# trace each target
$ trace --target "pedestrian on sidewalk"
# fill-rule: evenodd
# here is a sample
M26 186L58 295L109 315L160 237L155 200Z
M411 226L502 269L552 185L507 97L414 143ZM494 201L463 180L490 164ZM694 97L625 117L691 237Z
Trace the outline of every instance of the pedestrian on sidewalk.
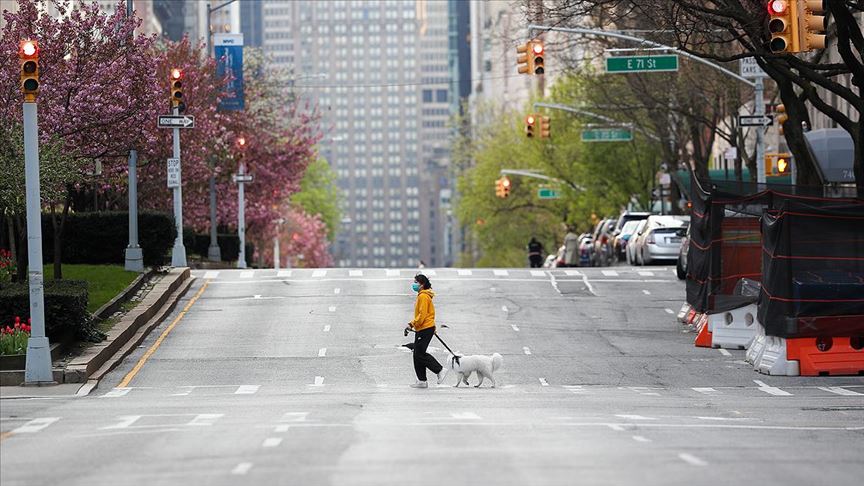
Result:
M543 245L535 238L537 237L532 237L527 247L530 264L531 268L541 268L543 263Z
M408 325L406 332L410 329L415 332L415 337L413 351L413 362L418 382L410 386L414 388L428 388L426 370L428 369L437 375L439 385L447 374L442 366L427 350L436 330L435 323L435 310L432 300L434 296L430 280L425 275L419 274L415 276L412 288L417 294L414 318Z

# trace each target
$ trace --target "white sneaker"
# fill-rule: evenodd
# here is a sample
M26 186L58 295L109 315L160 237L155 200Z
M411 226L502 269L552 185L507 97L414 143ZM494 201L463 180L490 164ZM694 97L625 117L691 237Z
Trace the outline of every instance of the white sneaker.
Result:
M419 380L414 384L409 385L413 388L428 388L428 383L425 381L419 381Z
M437 382L438 384L442 384L447 375L449 371L449 368L444 367L446 368L442 368L441 372L440 372L436 374L437 378Z

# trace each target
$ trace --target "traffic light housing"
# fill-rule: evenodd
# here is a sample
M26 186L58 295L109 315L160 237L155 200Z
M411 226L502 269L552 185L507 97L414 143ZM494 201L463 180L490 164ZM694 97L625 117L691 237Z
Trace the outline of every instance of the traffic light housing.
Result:
M779 133L782 135L784 134L784 123L788 120L788 116L786 112L784 104L780 104L775 107L776 116L775 120L777 121Z
M535 128L537 124L538 118L537 114L528 114L525 119L525 131L526 137L531 138L535 137Z
M39 68L38 63L39 53L38 42L34 40L23 40L19 44L20 80L25 102L35 102L39 91Z
M171 97L171 104L172 108L178 108L180 112L185 111L185 103L183 97L183 84L184 72L179 68L172 68L170 71L169 77Z
M799 42L798 9L797 0L769 0L767 4L769 16L769 21L768 25L771 38L769 45L771 51L775 53L793 53L800 52Z
M790 153L765 153L765 175L775 177L784 176L791 172L792 156Z
M540 130L539 132L540 138L544 138L548 139L551 135L550 126L550 117L546 116L539 116L540 124Z
M538 39L531 39L525 45L517 46L516 50L518 55L517 60L518 73L523 74L530 74L541 75L545 73L544 58L545 50L543 42Z
M544 59L545 51L544 45L542 40L536 39L531 44L531 54L533 58L532 69L533 74L537 75L541 75L545 73L545 63Z
M509 178L503 175L501 179L501 183L503 195L502 197L505 198L509 197L510 188L511 186L511 182Z
M800 52L808 52L815 49L825 49L825 33L827 29L827 21L825 15L826 7L825 0L798 0L799 4L797 9L799 33L799 46Z

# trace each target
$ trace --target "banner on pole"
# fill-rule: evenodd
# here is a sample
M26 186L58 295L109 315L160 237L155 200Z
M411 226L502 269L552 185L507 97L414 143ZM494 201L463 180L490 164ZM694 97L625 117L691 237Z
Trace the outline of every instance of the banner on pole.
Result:
M243 64L243 34L214 34L214 53L217 64L217 78L228 78L225 88L224 96L219 100L218 107L221 111L236 110L243 110L245 105L244 95Z

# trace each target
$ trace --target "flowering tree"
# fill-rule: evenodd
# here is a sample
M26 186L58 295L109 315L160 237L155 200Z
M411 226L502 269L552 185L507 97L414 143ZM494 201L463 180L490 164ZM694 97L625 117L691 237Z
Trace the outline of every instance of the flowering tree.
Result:
M281 215L284 221L282 225L278 226L274 223L264 228L261 240L264 244L258 245L262 260L269 263L273 262L273 247L270 243L277 234L280 242L280 254L288 256L288 262L291 266L311 268L333 266L333 260L328 251L327 226L318 215L310 215L296 205L291 205L283 208Z
M72 169L80 175L97 161L115 163L133 147L153 145L155 133L149 128L156 116L159 96L157 81L153 76L158 61L153 55L154 36L135 36L134 30L140 22L135 18L126 18L122 4L113 15L103 14L95 2L72 8L70 2L53 2L59 14L54 16L45 13L45 0L18 0L18 13L4 13L6 22L0 43L0 118L4 127L21 124L23 96L19 86L18 40L35 39L39 44L40 91L37 101L39 108L40 137L42 144L60 143L64 149L59 152L73 164ZM67 190L45 201L54 218L55 230L55 278L62 278L61 262L62 230L71 200L70 196L76 182L73 178L65 181Z

